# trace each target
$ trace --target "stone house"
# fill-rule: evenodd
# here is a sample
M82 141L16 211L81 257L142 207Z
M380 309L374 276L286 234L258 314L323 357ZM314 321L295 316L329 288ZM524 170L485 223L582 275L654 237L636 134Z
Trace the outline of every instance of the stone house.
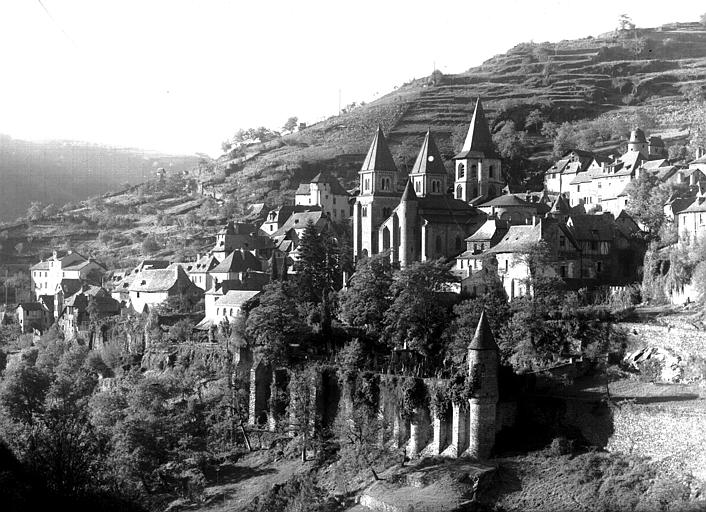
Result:
M144 270L150 270L165 269L170 266L170 262L166 260L143 260L140 264L126 272L122 278L112 283L110 290L111 296L118 301L124 306L128 304L130 300L130 287L136 276Z
M251 271L259 272L263 270L263 261L257 258L249 252L242 250L231 252L221 263L214 267L208 272L214 285L232 280L243 280L245 274Z
M204 319L195 327L198 329L206 329L219 326L222 321L226 320L231 323L235 322L238 316L242 314L245 304L260 294L260 290L237 290L221 287L217 289L213 288L206 292L205 297L205 314Z
M81 332L89 332L89 322L120 314L121 307L120 302L112 298L109 292L102 287L89 285L84 285L80 290L64 299L63 307L58 320L59 326L63 329L66 339L72 339ZM90 318L92 313L95 318Z
M328 215L333 221L340 222L345 222L352 216L352 207L350 203L350 196L337 179L328 172L324 171L315 176L309 183L301 183L295 193L295 205L304 206L320 206L323 212Z
M161 304L172 298L177 298L193 304L199 301L203 296L204 292L190 280L183 268L179 265L171 265L164 269L143 269L134 276L129 286L129 300L134 310L141 313Z
M456 264L454 270L461 278L465 278L482 269L482 253L498 244L507 233L509 226L508 222L491 217L475 232L465 239L466 245L466 250L456 257Z
M227 255L236 250L243 250L251 252L255 255L266 259L270 257L273 245L267 234L259 228L252 224L246 223L235 223L231 221L222 229L216 234L216 241L211 253L219 262L223 261Z
M76 252L70 250L65 253L58 251L54 251L52 257L45 261L41 261L30 268L30 275L35 296L55 294L62 279L73 279L100 285L102 276L107 271L104 266L89 258L83 256Z

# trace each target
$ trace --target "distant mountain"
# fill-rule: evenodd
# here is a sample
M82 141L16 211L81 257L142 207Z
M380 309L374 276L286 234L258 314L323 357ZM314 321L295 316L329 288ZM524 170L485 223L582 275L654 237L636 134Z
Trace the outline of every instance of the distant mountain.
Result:
M82 142L62 141L32 142L14 139L6 135L0 135L0 222L11 220L25 213L32 201L60 206L68 202L84 199L116 189L126 183L134 184L144 181L160 167L170 170L187 170L197 165L199 157L194 155L177 156L129 148L116 148Z

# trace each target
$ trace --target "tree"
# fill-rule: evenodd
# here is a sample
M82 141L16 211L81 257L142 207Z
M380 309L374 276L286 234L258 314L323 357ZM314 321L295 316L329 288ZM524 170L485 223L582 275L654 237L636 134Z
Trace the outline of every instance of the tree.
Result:
M340 287L341 273L339 259L338 240L330 233L320 233L310 219L302 235L297 251L300 257L295 263L297 289L302 300L316 304L321 304L322 314L322 329L327 332L330 327L330 307L329 294Z
M144 255L149 255L154 253L160 250L161 248L160 244L156 240L154 235L149 235L142 241L142 251Z
M631 18L629 15L625 14L621 14L618 20L618 24L619 30L632 30L635 28L635 24L633 23Z
M246 321L245 332L252 340L257 351L270 363L274 365L282 365L289 361L291 354L291 345L299 343L308 330L305 324L300 317L297 307L297 303L286 283L276 282L267 286L260 297L259 304L251 310Z
M416 350L426 356L440 356L441 335L449 319L451 311L451 298L449 293L449 284L455 280L448 267L442 260L414 263L397 272L394 276L391 288L392 303L384 315L384 338L391 347L401 347L405 345L409 348Z
M527 116L525 122L525 128L532 128L536 131L540 130L543 125L547 119L540 109L533 109Z
M283 127L283 131L291 133L295 131L298 125L298 117L294 116L290 116L287 120Z
M632 181L627 185L626 190L628 197L627 211L634 219L645 227L649 233L648 238L654 240L658 234L663 223L665 222L664 205L671 191L669 186L661 183L655 175L649 172L642 172L638 178Z
M574 126L570 122L565 122L557 129L553 144L553 156L558 159L565 155L567 152L576 147L576 131Z
M349 288L341 293L339 298L340 308L340 315L343 321L353 326L362 328L371 333L381 334L383 327L384 315L391 303L390 288L393 281L392 277L393 273L388 252L384 252L368 258L360 263L359 267L352 277Z
M501 156L506 159L512 160L520 158L524 156L526 152L526 132L516 130L514 121L508 120L503 125L501 129L492 136L493 140L499 151Z
M58 212L58 208L53 204L49 204L42 210L42 214L41 214L43 218L50 218L56 216Z

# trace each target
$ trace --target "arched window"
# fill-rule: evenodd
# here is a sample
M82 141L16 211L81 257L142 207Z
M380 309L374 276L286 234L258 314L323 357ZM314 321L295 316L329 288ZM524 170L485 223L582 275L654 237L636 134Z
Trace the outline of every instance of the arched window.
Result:
M363 206L362 209L362 217L367 217L367 206Z
M470 178L472 179L476 179L477 177L477 165L473 164L471 167L470 172Z
M432 192L434 193L438 193L440 190L440 182L436 180L433 180L432 183Z
M459 163L457 169L458 173L458 177L459 179L464 178L465 174L465 166L463 163Z
M419 181L415 181L415 192L419 193L420 191L421 193L421 182Z
M438 235L437 234L436 241L436 251L437 253L441 253L442 251L442 241L440 236Z
M463 190L461 185L458 185L456 189L456 196L458 199L462 199L463 193L462 195Z

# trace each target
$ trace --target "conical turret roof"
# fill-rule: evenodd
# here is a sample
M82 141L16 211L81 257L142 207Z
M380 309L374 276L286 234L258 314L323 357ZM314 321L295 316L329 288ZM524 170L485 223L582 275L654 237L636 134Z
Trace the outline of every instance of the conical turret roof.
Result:
M496 155L489 127L480 98L478 98L470 125L462 150L455 158L465 158L469 156L473 156L488 157Z
M361 168L361 172L366 171L377 171L381 170L392 171L397 171L396 165L391 154L382 129L379 124L377 131Z
M410 174L418 174L422 173L435 174L446 174L446 170L444 166L442 158L430 130L428 130L425 136L424 140Z
M469 349L474 350L499 350L486 317L485 311L483 309L478 323L475 334L469 346Z
M408 180L405 187L403 194L399 202L413 201L417 201L417 196L412 185L412 181Z
M552 214L571 214L571 209L563 196L559 195L555 201L549 213Z

